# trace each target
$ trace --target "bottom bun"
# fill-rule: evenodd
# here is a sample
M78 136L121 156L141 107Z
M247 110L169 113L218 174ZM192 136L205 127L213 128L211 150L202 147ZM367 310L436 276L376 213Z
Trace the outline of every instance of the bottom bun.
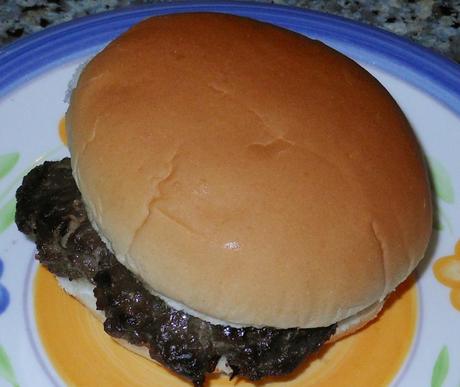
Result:
M383 299L382 301L375 303L371 305L367 308L352 316L339 322L335 333L328 342L331 343L339 340L357 331L362 328L366 325L371 321L376 318L379 313L382 309L385 301Z

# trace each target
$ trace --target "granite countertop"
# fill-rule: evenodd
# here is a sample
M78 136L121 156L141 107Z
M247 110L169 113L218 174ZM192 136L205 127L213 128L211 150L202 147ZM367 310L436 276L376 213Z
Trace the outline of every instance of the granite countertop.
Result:
M272 1L258 0L262 3L274 3L327 12L373 25L395 33L436 51L460 63L460 0L390 0L386 1L372 0L351 1L347 0L330 1L326 0L278 0ZM44 29L49 26L87 15L137 4L158 3L163 1L147 0L0 0L0 44L9 43L19 38Z

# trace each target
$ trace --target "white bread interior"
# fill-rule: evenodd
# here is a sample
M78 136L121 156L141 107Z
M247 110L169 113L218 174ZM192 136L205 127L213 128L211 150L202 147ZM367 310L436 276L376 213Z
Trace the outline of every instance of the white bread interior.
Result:
M387 91L369 74L351 60L320 43L270 25L228 15L208 14L158 16L140 23L92 59L81 74L66 117L74 175L93 224L120 261L152 291L201 314L234 324L284 328L328 326L378 304L410 274L423 256L431 233L431 199L424 160L407 120Z

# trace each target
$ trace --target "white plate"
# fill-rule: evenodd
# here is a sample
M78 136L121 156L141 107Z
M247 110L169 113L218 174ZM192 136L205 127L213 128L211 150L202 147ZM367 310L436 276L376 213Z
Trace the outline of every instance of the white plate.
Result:
M455 256L455 246L460 237L460 151L460 71L458 65L395 36L363 25L328 15L269 5L225 2L215 3L171 4L130 9L83 19L46 30L2 49L0 55L0 385L43 386L75 383L62 370L51 355L37 326L37 297L33 282L38 267L33 259L34 245L19 232L13 222L14 210L14 193L23 175L34 165L46 159L59 159L68 153L59 136L58 125L66 110L65 93L76 67L130 25L150 15L174 12L209 10L244 15L278 24L323 41L355 59L381 81L399 103L412 125L430 164L437 202L439 223L434 233L430 251L418 271L415 295L417 300L413 336L397 370L387 377L392 384L406 386L460 386L460 244ZM435 277L434 264L438 261L437 267L452 264L452 283ZM388 340L395 342L404 339L396 329ZM153 384L164 385L174 379L157 379ZM367 385L380 384L381 380L367 380ZM354 385L345 375L342 385ZM329 359L326 355L321 366L327 368ZM74 347L67 351L78 351L78 335ZM228 382L217 380L212 385L222 385ZM365 364L356 365L365 374ZM101 381L94 381L94 385L101 385Z

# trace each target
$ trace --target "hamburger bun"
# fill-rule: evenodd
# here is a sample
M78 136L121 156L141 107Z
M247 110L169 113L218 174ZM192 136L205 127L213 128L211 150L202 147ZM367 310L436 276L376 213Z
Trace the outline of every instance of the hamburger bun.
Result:
M302 327L322 327L363 314L358 323L374 316L387 295L412 272L424 254L431 232L431 199L424 160L408 121L392 97L377 80L353 61L321 43L292 32L249 19L221 14L178 14L150 18L133 27L92 59L82 72L72 96L66 119L74 175L92 223L119 260L152 291L175 306L212 321L241 326Z

